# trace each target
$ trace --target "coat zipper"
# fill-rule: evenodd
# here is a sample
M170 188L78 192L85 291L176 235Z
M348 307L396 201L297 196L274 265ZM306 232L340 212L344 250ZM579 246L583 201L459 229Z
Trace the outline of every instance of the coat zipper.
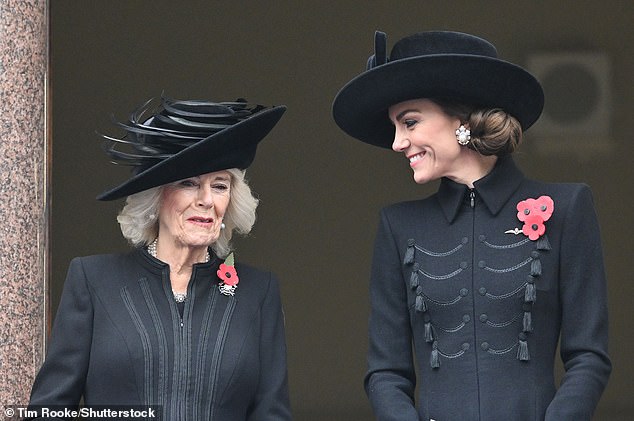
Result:
M474 278L475 274L474 268L475 262L475 225L476 219L475 202L476 196L475 189L470 189L469 196L470 202L470 206L472 210L472 234L471 232L472 239L471 243L472 249L471 272L471 292L473 299L472 307L473 305L472 316L474 321L476 320L475 295L474 289L476 287ZM478 357L476 349L477 349L477 337L475 323L474 325L474 347L476 367L476 372L478 387L478 402L480 402L480 386L479 384L480 380L479 376ZM480 416L480 407L477 412Z
M187 377L187 360L189 357L186 345L188 339L187 332L184 328L184 323L185 315L190 304L187 299L184 306L183 315L181 316L179 311L175 302L173 303L176 307L176 313L179 318L178 320L179 330L174 347L174 363L178 366L177 375L178 377L176 387L176 402L172 399L172 404L176 403L172 409L172 415L173 413L178 421L184 419L186 408L186 401L185 397L186 389L185 385ZM169 284L169 273L163 273L164 281ZM191 291L188 291L188 298L191 298Z

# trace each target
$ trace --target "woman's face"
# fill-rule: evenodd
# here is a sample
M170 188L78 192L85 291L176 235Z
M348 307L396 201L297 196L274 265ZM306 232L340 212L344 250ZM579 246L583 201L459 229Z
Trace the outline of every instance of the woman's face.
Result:
M207 247L213 243L219 238L222 221L228 206L231 195L231 174L226 171L219 171L182 180L163 186L159 211L159 237L162 248L166 245L178 248L187 247L192 248Z
M464 149L457 142L455 132L461 124L459 119L448 115L435 103L426 99L417 99L399 103L390 107L388 111L390 119L395 127L395 136L392 147L394 151L404 153L414 173L413 177L417 183L422 184L443 177L458 178L461 169L458 160Z

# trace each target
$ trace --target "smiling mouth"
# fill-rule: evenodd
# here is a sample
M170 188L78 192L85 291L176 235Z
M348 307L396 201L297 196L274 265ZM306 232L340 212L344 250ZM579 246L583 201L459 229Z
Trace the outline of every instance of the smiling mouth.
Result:
M410 164L411 165L412 165L421 159L422 159L425 154L425 152L422 152L408 157Z

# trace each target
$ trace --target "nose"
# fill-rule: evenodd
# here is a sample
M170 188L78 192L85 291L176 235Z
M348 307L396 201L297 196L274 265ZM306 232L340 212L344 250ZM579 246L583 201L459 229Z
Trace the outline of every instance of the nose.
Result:
M397 128L395 131L394 139L392 145L392 149L396 152L403 152L409 147L410 143L409 139L407 135Z
M209 208L214 207L213 196L211 186L205 185L201 185L198 191L197 204L202 207Z

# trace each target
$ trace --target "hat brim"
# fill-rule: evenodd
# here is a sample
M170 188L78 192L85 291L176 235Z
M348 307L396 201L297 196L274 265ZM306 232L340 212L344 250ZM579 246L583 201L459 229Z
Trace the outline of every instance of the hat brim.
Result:
M451 98L467 104L502 109L517 119L525 131L540 117L544 102L543 91L538 81L524 69L511 63L491 57L455 54L439 54L402 59L378 66L355 77L340 90L333 102L333 117L338 126L348 134L364 142L381 147L390 148L394 138L394 128L388 117L388 107L404 101L422 98Z
M253 162L258 144L273 128L286 110L286 106L277 106L270 109L264 110L253 116L208 137L139 173L118 186L97 196L98 200L107 201L116 199L179 180L212 172L235 168L245 169Z

